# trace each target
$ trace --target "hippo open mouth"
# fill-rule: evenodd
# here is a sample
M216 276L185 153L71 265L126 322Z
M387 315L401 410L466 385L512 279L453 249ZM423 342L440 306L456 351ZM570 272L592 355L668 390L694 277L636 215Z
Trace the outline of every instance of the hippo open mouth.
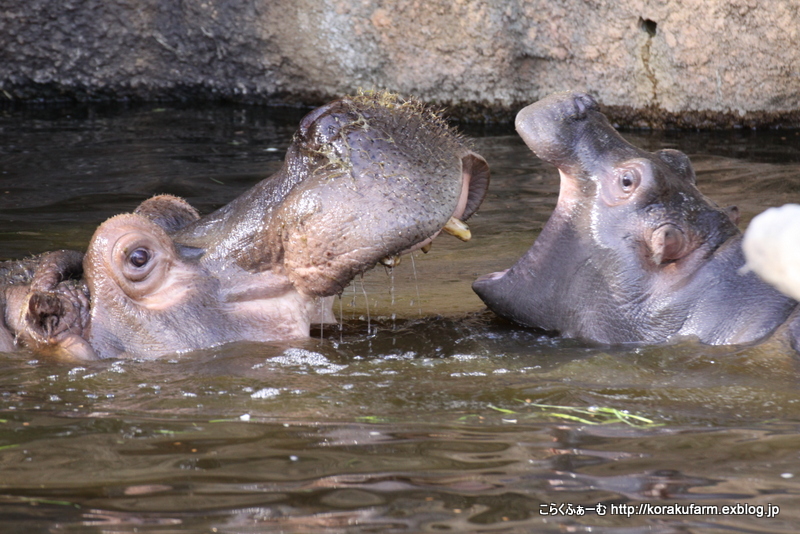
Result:
M202 218L183 200L163 195L146 201L133 213L113 217L98 228L83 259L84 274L91 299L91 320L85 335L99 357L131 356L148 358L240 340L271 341L308 336L311 323L332 321L331 297L342 292L352 279L382 261L391 265L399 254L426 247L443 230L465 240L470 234L464 222L480 207L489 183L489 167L440 116L418 102L383 93L366 93L338 100L309 113L300 123L281 170L217 211Z

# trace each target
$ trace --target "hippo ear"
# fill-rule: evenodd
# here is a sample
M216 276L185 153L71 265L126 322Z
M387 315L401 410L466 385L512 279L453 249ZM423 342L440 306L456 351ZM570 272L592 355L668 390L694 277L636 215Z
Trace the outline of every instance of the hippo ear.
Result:
M740 219L740 213L738 207L734 205L726 207L725 211L730 219L734 225L738 226Z
M466 220L477 211L487 193L490 179L490 173L489 166L484 158L471 151L462 158L462 175L464 179L464 185L469 187L469 194L462 220Z
M680 227L672 223L668 223L661 226L654 231L650 237L649 246L651 253L651 259L655 265L661 265L676 261L685 257L695 250L698 244L697 240L692 237L691 230L689 230L689 235Z
M674 171L687 180L693 185L696 185L696 177L693 168L689 159L685 154L677 150L669 149L663 149L654 153Z
M170 195L157 195L141 203L133 213L142 216L150 220L162 228L168 233L173 233L196 221L200 218L198 211L182 198L177 197Z

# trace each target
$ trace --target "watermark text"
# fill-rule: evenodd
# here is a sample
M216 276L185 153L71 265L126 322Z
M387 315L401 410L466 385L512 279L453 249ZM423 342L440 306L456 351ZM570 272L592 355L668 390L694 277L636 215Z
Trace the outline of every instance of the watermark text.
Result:
M582 516L588 513L593 513L599 516L643 516L666 515L672 516L693 515L712 515L751 516L759 518L775 518L780 512L779 506L771 504L759 505L744 503L739 503L727 505L710 505L691 503L682 503L660 504L642 502L629 504L625 503L598 503L594 505L581 505L569 503L544 503L540 504L539 514L543 516Z

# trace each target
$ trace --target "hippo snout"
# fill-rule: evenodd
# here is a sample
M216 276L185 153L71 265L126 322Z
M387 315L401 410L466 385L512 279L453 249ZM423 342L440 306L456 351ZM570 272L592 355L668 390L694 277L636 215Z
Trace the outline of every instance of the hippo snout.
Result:
M587 128L591 131L594 117L600 114L597 102L589 94L564 92L555 94L522 109L518 114L515 121L516 130L532 151L543 160L560 167L567 162L575 159L575 149L586 135Z

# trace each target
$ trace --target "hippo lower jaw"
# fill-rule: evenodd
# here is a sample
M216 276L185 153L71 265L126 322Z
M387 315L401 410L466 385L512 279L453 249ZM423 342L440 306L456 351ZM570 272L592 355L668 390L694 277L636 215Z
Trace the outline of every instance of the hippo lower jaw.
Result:
M592 182L579 174L574 175L559 168L559 194L556 208L534 244L515 265L507 269L482 275L473 282L472 289L490 309L499 315L522 325L534 327L547 332L559 333L566 337L575 337L569 328L557 322L555 318L563 313L553 303L558 301L569 292L571 278L576 276L578 267L588 261L581 247L577 246L579 235L589 233L579 231L574 224L574 217L580 210L583 190L592 186ZM570 261L563 261L568 256Z
M291 289L279 295L225 295L223 309L225 314L238 333L234 339L224 341L234 341L242 337L251 341L268 342L307 338L312 324L329 324L337 322L332 310L334 297L308 297L295 290Z

